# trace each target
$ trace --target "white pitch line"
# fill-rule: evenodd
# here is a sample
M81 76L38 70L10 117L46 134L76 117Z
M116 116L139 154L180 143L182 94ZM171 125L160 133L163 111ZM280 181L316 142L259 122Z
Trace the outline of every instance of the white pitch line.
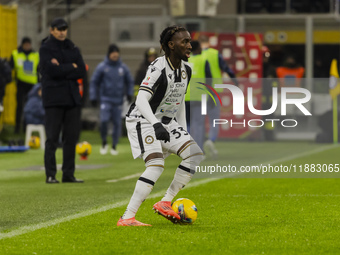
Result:
M132 175L126 176L118 179L108 180L105 182L112 183L118 182L122 180L126 180L133 179L133 178L141 176L142 172L141 173L137 173Z
M125 200L118 202L107 205L94 209L87 210L76 214L49 221L33 225L21 227L15 230L11 231L7 233L0 233L0 240L14 237L35 231L40 229L45 228L52 226L69 221L81 218L95 214L103 212L123 206L128 204L129 200ZM204 179L190 183L185 187L189 188L198 186L207 183L218 180L219 179ZM163 196L166 191L164 190L150 195L148 198L154 198Z
M7 233L0 233L0 240L10 238L17 236L35 231L40 229L45 228L76 219L82 218L88 216L123 206L128 204L129 200L124 200L119 202L118 202L107 205L94 209L87 210L76 214L49 221L41 223L35 225L25 226L9 232ZM277 163L285 161L294 159L305 156L315 153L324 151L338 146L339 145L330 145L332 146L327 146L314 150L289 157L287 157L273 161L273 162ZM204 179L197 181L192 182L187 185L186 188L196 187L207 183L219 180L221 180L217 178L213 178L209 179ZM166 191L165 190L158 192L151 195L147 198L154 198L158 197L163 196ZM227 176L231 178L231 175ZM141 174L139 172L138 176ZM129 177L127 176L122 178Z

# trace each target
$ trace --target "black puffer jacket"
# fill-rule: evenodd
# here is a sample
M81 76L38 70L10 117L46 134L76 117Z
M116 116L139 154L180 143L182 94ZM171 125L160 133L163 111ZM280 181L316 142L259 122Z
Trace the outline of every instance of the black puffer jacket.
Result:
M81 105L81 99L77 79L83 78L86 74L85 65L79 50L69 38L61 42L51 35L42 41L42 44L39 52L40 54L40 68L42 88L43 107L68 106L72 106ZM59 63L60 65L52 64L51 61L54 57ZM74 68L73 63L77 64L77 68Z

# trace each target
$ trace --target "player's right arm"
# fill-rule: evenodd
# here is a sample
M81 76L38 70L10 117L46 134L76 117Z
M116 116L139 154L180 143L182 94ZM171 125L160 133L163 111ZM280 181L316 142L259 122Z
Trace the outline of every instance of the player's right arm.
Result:
M143 90L139 90L136 100L136 105L138 108L140 112L146 120L153 125L159 121L153 113L150 105L149 102L152 96L149 92Z
M145 77L140 85L139 91L136 100L136 105L138 109L145 119L147 120L153 125L160 121L157 119L152 110L149 102L154 94L156 89L159 85L159 81L162 74L160 70L156 67L154 65L150 65L145 76Z
M155 91L160 84L162 74L160 70L152 65L150 65L146 75L141 85L135 102L136 106L142 115L149 123L153 125L155 133L157 140L170 141L170 136L167 130L163 126L161 122L157 119L152 110L149 102L154 94Z
M150 93L146 92L147 91L140 90L137 96L136 103L136 105L143 116L146 119L153 125L155 131L156 139L158 140L162 140L166 142L169 141L170 143L170 136L169 132L165 129L161 122L156 118L152 111L149 101L151 97Z

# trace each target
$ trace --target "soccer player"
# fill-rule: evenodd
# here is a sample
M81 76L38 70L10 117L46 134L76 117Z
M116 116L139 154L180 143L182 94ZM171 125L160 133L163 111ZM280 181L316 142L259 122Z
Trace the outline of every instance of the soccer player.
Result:
M160 43L165 55L156 59L149 67L140 87L135 103L131 105L130 109L127 114L126 123L129 138L134 158L142 157L145 163L146 169L138 180L133 194L125 212L118 222L117 226L151 226L135 220L135 215L140 206L150 193L154 185L164 170L164 159L173 152L183 159L176 171L173 181L161 201L153 205L153 209L161 215L173 222L180 220L180 216L171 209L171 202L177 194L191 179L197 166L203 158L203 152L186 130L186 123L184 98L191 75L191 69L184 61L188 60L192 48L190 43L191 39L189 32L184 27L171 26L164 29L160 36Z

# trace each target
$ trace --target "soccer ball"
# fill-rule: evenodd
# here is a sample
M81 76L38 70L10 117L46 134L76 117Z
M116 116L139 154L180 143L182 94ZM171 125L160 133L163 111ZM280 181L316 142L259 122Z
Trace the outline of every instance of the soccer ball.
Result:
M28 144L30 148L35 149L39 148L40 146L40 138L37 136L31 136L31 137Z
M92 151L92 145L85 141L81 143L78 143L76 146L76 153L80 155L82 158L86 159L88 155L90 155Z
M195 222L197 218L197 208L193 201L189 200L191 199L184 198L180 198L173 202L172 204L172 208L181 218L180 224L191 224Z

